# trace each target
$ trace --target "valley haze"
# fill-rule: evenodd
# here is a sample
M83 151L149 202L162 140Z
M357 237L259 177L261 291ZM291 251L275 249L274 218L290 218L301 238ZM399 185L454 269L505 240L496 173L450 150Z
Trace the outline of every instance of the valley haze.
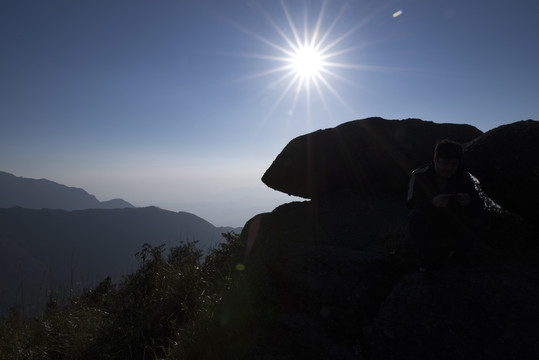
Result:
M95 208L108 209L116 208L156 206L162 209L178 212L186 212L194 214L217 226L226 226L234 228L240 228L254 215L261 212L268 212L284 202L292 201L299 198L288 196L270 189L261 187L231 189L220 193L206 194L205 201L181 202L143 202L135 203L118 198L105 201L99 201L96 196L87 192L82 188L62 184L43 178L37 179L27 178L6 172L0 171L0 196L0 208L5 208L17 206L35 209L45 208L71 210L78 210Z

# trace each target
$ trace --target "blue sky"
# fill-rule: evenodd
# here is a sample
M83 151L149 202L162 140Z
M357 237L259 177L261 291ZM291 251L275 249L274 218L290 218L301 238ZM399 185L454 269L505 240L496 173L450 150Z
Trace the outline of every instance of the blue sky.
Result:
M539 1L458 0L350 1L257 0L145 1L129 0L47 1L3 0L0 5L0 169L23 177L42 178L85 189L101 200L121 197L138 206L156 205L166 209L191 211L217 225L242 226L248 218L292 199L265 187L259 179L279 152L293 137L352 120L373 116L397 119L413 117L440 123L469 123L485 131L500 125L526 119L539 119ZM316 42L325 63L316 80L295 80L295 69L278 70L291 63L294 51L286 39L305 46L305 33L310 39L319 22Z

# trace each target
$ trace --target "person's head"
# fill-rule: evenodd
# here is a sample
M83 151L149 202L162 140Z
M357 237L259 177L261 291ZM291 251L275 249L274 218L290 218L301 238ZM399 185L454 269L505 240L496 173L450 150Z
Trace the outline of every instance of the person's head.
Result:
M438 176L442 178L448 178L454 175L457 171L459 166L462 159L462 146L459 144L451 140L446 139L438 142L436 145L434 153L434 163L435 171Z

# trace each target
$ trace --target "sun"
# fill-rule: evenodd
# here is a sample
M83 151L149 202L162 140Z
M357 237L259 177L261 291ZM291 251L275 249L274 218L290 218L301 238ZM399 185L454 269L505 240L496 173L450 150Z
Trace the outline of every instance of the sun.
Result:
M253 58L268 60L277 65L251 77L257 77L282 74L270 82L268 88L281 90L270 112L276 109L285 99L289 99L291 94L292 104L289 113L293 113L296 106L299 102L300 96L304 95L309 110L313 97L317 96L327 109L329 109L328 100L330 96L336 99L345 107L352 110L333 85L336 81L350 82L348 77L341 75L342 69L358 69L363 67L356 64L345 63L339 60L343 55L356 50L361 46L356 45L348 48L344 47L345 40L362 26L363 22L359 21L356 25L340 33L336 30L343 15L347 9L343 7L333 20L328 22L325 18L328 2L323 0L318 15L311 18L306 12L295 18L303 18L303 22L295 22L291 13L285 4L284 0L280 0L286 26L279 25L276 20L263 11L264 15L279 36L275 37L261 36L254 32L241 27L246 32L270 47L273 51L272 55L250 54Z
M295 53L291 56L290 60L292 64L293 69L300 77L305 78L311 78L313 79L320 76L322 70L324 69L323 54L319 51L313 46L306 45L308 46L300 46Z

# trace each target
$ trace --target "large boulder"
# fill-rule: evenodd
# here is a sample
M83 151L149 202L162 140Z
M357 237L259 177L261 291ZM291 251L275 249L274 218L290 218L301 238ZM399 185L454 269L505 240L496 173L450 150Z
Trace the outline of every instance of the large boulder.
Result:
M472 173L480 180L483 190L506 210L516 212L529 219L536 219L539 215L539 208L534 200L539 198L539 162L536 158L539 154L539 121L527 120L501 126L487 132L470 142L465 148L465 162Z
M310 199L332 196L341 193L375 197L402 196L405 192L410 171L432 159L434 145L438 139L449 138L461 143L468 142L483 133L471 125L451 124L438 124L417 119L397 120L385 120L381 118L368 118L361 120L351 121L330 129L321 130L295 138L285 147L262 177L262 181L271 188L288 194Z
M405 255L400 246L406 239L403 223L406 212L403 202L389 199L382 200L343 197L283 204L271 212L255 216L244 227L241 237L246 246L245 267L236 292L242 296L229 300L224 313L228 323L220 329L226 333L237 333L238 343L247 343L250 347L239 355L236 343L220 354L225 358L264 359L389 359L506 359L517 353L521 359L539 359L539 311L535 305L539 294L539 271L536 264L525 264L519 259L511 259L512 263L502 265L498 258L484 259L472 269L449 261L440 272L426 274L418 272L412 254ZM515 242L516 228L513 232L505 235L505 244Z
M539 359L539 309L536 304L539 297L539 269L522 267L491 267L464 270L460 269L447 269L428 277L415 273L408 274L397 284L380 309L376 319L371 342L372 359L396 360L407 359L421 360L442 359Z
M250 294L251 300L259 310L253 313L251 320L257 329L263 323L259 338L252 340L253 350L247 359L356 359L357 352L366 350L364 330L371 323L381 303L389 293L398 277L398 273L387 258L383 243L379 241L404 214L404 205L393 202L364 202L357 199L344 199L336 202L321 202L311 201L288 203L277 208L271 213L261 214L248 221L241 236L247 246L246 273L251 285L240 288L242 292ZM271 315L260 316L270 308ZM241 328L249 328L254 325L242 324Z

